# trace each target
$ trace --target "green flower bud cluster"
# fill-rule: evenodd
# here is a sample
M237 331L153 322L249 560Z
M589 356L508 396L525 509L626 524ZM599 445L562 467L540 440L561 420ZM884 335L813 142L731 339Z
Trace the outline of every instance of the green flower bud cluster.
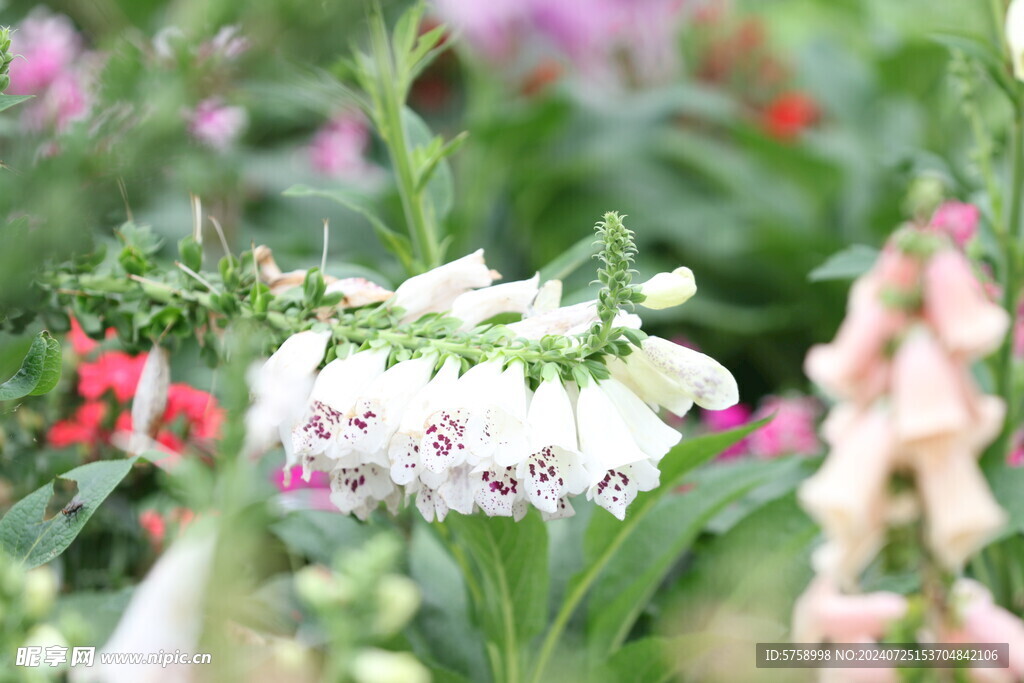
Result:
M10 29L7 27L0 27L0 93L2 93L10 86L9 69L10 64L13 60L14 56L11 51Z

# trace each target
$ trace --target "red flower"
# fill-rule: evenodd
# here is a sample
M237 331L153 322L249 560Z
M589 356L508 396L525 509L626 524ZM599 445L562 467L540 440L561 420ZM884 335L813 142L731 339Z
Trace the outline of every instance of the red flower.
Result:
M87 399L96 400L109 389L113 391L118 400L124 402L131 398L135 393L142 370L148 354L133 356L119 351L110 351L99 356L94 363L83 363L78 367L79 379L79 394Z
M72 317L70 320L70 329L68 333L68 338L72 346L73 351L80 356L85 356L92 352L99 344L94 340L87 336L81 327L76 318Z
M87 402L79 407L72 419L60 421L52 425L47 435L47 440L50 445L56 448L61 448L76 444L95 444L105 440L105 435L101 428L103 420L106 414L106 405L99 402Z
M762 114L762 125L769 135L781 140L791 140L818 119L819 109L815 101L805 94L798 92L788 92L779 96L769 104Z
M156 547L160 547L164 540L166 533L166 522L159 512L152 510L145 510L139 514L139 524L149 537L152 543Z
M215 398L209 393L181 383L176 383L169 387L167 404L163 418L164 424L172 422L179 416L184 416L189 425L189 434L197 439L216 438L219 434L221 425L224 419L224 411L217 406Z

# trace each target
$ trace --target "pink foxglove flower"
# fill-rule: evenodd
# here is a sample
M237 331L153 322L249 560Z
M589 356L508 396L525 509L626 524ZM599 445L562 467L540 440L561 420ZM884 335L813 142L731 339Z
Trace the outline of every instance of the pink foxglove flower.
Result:
M955 583L952 590L951 601L957 622L956 629L943 634L942 641L948 643L1007 643L1009 647L1009 659L998 663L1008 669L1009 678L1001 678L996 680L1017 680L1024 676L1024 622L1012 613L996 604L990 592L981 584L970 579L962 578ZM989 670L978 669L979 674Z
M365 184L378 179L381 170L366 160L365 155L370 142L370 132L365 120L353 114L341 114L317 131L308 150L309 162L316 171L325 175L343 179L355 183Z
M69 19L62 15L52 15L42 9L36 9L23 21L11 35L11 51L22 56L10 64L10 85L7 92L13 95L40 95L60 78L72 70L82 54L82 40Z
M820 404L812 397L788 397L770 396L761 401L758 409L751 418L755 421L774 414L773 419L767 424L749 435L746 440L750 452L757 457L770 458L791 454L810 455L819 453L821 446L816 433L815 423L820 411Z
M973 204L954 201L947 201L938 207L930 220L929 227L940 232L947 234L961 248L975 236L980 218L980 209Z
M241 135L248 123L248 114L243 107L226 105L220 98L210 98L200 102L188 116L188 131L199 142L219 152L223 152L232 147Z

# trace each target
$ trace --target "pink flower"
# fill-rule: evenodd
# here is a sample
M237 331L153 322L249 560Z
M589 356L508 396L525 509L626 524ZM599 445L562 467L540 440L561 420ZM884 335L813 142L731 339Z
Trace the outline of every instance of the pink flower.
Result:
M959 247L963 247L976 233L980 217L980 209L973 204L954 201L948 201L940 205L933 215L928 227L935 230L949 235Z
M1007 643L1009 647L1009 660L998 663L1009 668L1013 681L1024 677L1024 622L1013 614L995 603L989 590L978 582L968 579L959 579L953 587L953 605L960 618L959 628L943 635L943 642L952 643Z
M527 17L527 3L523 0L489 0L485 3L478 0L434 0L434 5L440 17L447 23L451 24L457 32L463 35L474 51L493 61L505 60L512 57L520 41Z
M302 489L311 488L330 488L329 476L327 473L319 471L313 471L308 482L304 481L302 477L302 466L296 465L287 470L283 469L274 470L272 478L279 491L286 492Z
M374 174L378 170L369 165L363 156L371 140L368 128L363 119L344 113L328 123L317 132L309 148L309 160L314 169L323 174L353 180L358 180Z
M835 583L823 576L818 576L798 600L794 611L793 638L794 642L876 642L883 637L889 625L906 614L907 602L903 596L890 592L882 592L849 595L841 593Z
M7 92L13 95L24 95L39 94L49 87L63 74L72 68L81 53L81 39L68 18L62 15L52 15L40 8L33 11L11 35L11 49L14 54L21 54L10 65L10 85Z
M726 431L747 424L751 419L751 410L746 404L739 403L723 410L702 410L702 421L709 431L714 432ZM742 455L748 451L748 440L744 439L728 448L719 455L718 459L729 459Z
M750 453L763 458L771 458L789 454L811 455L819 452L821 445L816 434L815 422L820 411L820 405L811 397L788 398L772 396L765 398L751 419L756 421L774 413L774 418L767 424L746 437Z
M94 363L83 363L78 367L79 379L78 391L81 396L90 400L98 399L108 390L112 390L118 401L125 402L134 395L146 358L146 353L134 356L119 351L110 351L99 356Z
M200 102L189 116L188 130L193 137L200 142L217 151L222 152L231 147L239 137L248 123L248 116L246 111L243 107L225 105L219 98L210 98Z
M951 248L935 254L930 260L924 274L924 297L925 317L935 329L945 346L951 351L973 357L983 356L995 350L1003 340L1010 323L1009 317L1003 309L988 299L965 256Z

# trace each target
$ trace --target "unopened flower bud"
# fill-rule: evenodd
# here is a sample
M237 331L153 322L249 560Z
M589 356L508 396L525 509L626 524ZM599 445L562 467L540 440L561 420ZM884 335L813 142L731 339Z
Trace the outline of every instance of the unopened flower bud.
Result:
M1006 38L1010 49L1014 73L1018 80L1024 80L1024 0L1012 0L1007 11L1005 25Z
M30 571L25 575L24 596L24 609L27 616L34 620L40 619L46 616L52 608L58 589L57 577L51 568L43 566Z
M379 610L377 615L376 626L378 632L388 634L397 632L409 621L418 609L420 602L420 593L416 583L404 576L392 574L383 576L377 586Z
M428 683L431 679L429 672L412 654L404 652L394 652L376 649L367 649L358 654L352 664L352 676L359 683Z
M691 298L697 290L693 273L688 267L680 267L669 273L667 272L659 273L640 286L641 293L646 297L642 304L646 308L659 310L681 305Z
M295 589L300 598L309 605L317 608L335 605L347 602L352 597L349 583L322 566L307 566L295 574Z

